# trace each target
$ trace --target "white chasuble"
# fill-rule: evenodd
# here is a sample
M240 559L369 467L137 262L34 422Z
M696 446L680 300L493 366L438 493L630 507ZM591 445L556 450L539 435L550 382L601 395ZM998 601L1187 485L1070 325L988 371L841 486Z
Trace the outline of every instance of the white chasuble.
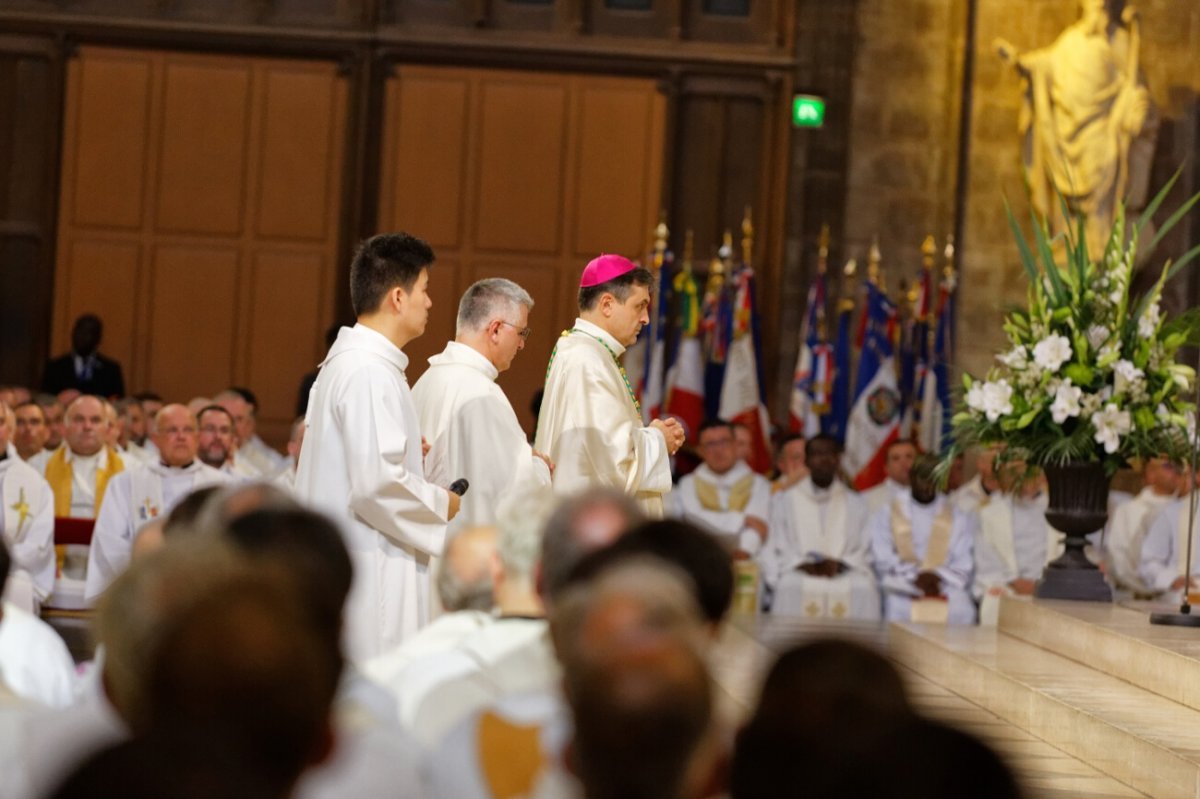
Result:
M15 457L10 456L0 462L0 500L3 504L0 516L0 531L12 561L4 598L27 612L36 614L40 605L53 591L56 566L54 543L54 497L49 485L37 470Z
M419 422L404 371L409 358L382 334L362 325L342 329L322 365L312 389L295 484L297 496L339 521L354 565L354 581L346 612L346 635L349 655L358 662L392 648L428 621L430 614L430 560L442 552L449 506L449 492L425 479Z
M747 517L757 518L766 524L769 520L771 491L769 482L749 468L744 462L740 461L723 474L717 474L703 464L684 477L668 496L669 515L685 520L714 534L730 552L739 549L751 555L758 553L762 546L762 538L756 530L746 524Z
M869 521L875 570L884 593L884 615L887 620L913 621L914 598L922 598L922 591L916 587L916 578L923 571L933 571L941 580L940 590L947 603L947 620L953 624L969 624L975 622L975 606L969 590L973 573L973 545L977 536L978 520L976 516L956 509L945 496L939 496L928 505L917 504L909 494L899 496L889 505L879 509Z
M671 489L670 459L665 439L658 430L644 425L632 393L631 383L623 376L616 360L625 349L602 328L578 318L572 328L559 339L549 365L535 444L537 450L547 453L556 464L553 485L558 494L574 494L590 487L608 486L632 495L647 515L660 518L664 512L664 497Z
M1141 593L1146 593L1150 589L1142 581L1139 573L1142 545L1149 528L1155 517L1177 499L1173 494L1159 495L1150 487L1145 487L1130 501L1122 504L1112 513L1104 541L1105 558L1111 575L1119 587Z
M197 460L184 467L169 467L160 462L146 464L121 472L110 480L97 519L89 552L84 596L92 604L108 586L128 566L134 540L139 530L150 521L166 514L192 491L207 486L227 483L229 477Z
M459 512L447 527L448 535L473 526L494 524L497 505L511 494L525 495L543 486L549 486L551 479L548 466L533 451L505 393L495 382L499 372L489 360L470 346L450 341L443 352L429 359L430 367L414 386L412 393L422 434L431 448L425 458L426 477L436 485L448 485L460 477L469 480L469 489L463 497Z
M866 528L868 517L867 506L861 497L836 480L829 487L822 489L814 484L810 475L791 488L773 495L771 502L770 536L760 559L765 583L773 595L771 607L773 613L835 618L878 619L881 613L880 596L870 565L870 541ZM798 570L801 565L820 562L828 559L840 561L849 568L835 577L812 576Z

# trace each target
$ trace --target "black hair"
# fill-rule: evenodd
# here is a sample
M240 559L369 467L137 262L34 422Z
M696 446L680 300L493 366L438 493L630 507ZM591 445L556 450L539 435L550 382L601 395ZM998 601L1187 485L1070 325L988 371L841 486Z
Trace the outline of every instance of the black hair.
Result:
M405 232L375 235L361 244L352 261L350 269L350 291L352 304L356 317L371 314L379 309L387 292L397 287L407 292L411 291L422 270L431 266L435 258L432 248L424 241Z

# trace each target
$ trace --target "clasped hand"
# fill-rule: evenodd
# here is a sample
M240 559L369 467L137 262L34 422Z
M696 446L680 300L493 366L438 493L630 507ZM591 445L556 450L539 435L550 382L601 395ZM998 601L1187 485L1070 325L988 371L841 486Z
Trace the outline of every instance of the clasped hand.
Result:
M682 446L685 441L685 434L683 428L678 419L671 417L663 419L656 419L650 422L650 427L659 430L664 435L669 454L674 455Z

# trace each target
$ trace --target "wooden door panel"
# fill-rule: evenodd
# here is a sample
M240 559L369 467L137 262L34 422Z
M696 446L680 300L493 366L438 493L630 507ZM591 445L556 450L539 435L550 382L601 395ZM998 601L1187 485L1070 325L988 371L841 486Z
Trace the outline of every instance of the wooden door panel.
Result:
M154 155L148 138L153 64L148 56L121 52L73 61L70 68L71 89L66 123L69 171L65 171L63 184L70 189L71 224L82 227L135 230L142 227L146 176L146 160Z
M165 397L184 401L197 394L208 396L233 383L234 338L236 309L232 301L237 295L238 250L231 247L165 246L157 249L153 259L154 279L150 296L149 357L148 382Z
M416 231L435 248L459 248L463 215L464 179L466 172L469 82L464 75L430 76L418 73L390 85L385 145L380 224L382 230Z
M482 86L481 109L478 131L480 138L476 230L476 244L481 249L515 252L555 253L559 250L563 203L563 158L566 141L567 87L503 80L486 80Z
M346 84L333 62L81 47L71 66L68 82L56 292L56 349L64 348L71 321L80 310L96 310L106 320L105 350L123 361L130 390L153 389L173 401L212 394L232 384L249 386L259 395L264 436L277 445L286 437L298 382L323 352L322 333L333 317L334 283L343 254L338 251L347 110Z
M257 235L264 239L308 240L322 242L329 238L334 218L328 210L338 199L327 191L341 160L338 114L344 103L339 84L331 80L332 65L319 65L307 70L273 67L265 70L264 126L259 145L258 193L255 212Z
M248 66L237 63L226 64L172 59L166 65L162 150L158 184L157 229L177 233L236 236L241 234L246 184L246 156L249 140L251 74Z

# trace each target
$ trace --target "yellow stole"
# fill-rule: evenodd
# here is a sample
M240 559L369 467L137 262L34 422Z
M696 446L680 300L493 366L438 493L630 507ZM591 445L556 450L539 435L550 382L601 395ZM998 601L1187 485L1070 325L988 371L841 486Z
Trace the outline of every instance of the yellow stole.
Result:
M931 571L939 566L945 561L951 538L953 518L951 505L947 501L934 520L925 556L920 563L922 571ZM914 548L911 519L901 511L901 504L898 498L891 503L891 527L897 553L903 562L918 563Z
M719 499L719 490L716 484L702 480L697 476L693 475L697 500L704 509L715 512L730 511L742 512L746 508L752 496L754 484L754 474L748 474L731 487L728 508L722 508Z
M64 445L54 452L47 462L45 476L54 493L55 517L70 517L73 481L73 469L65 458L67 447ZM104 468L98 467L96 472L95 511L97 515L109 479L114 475L124 470L123 462L114 448L106 446L107 462Z

